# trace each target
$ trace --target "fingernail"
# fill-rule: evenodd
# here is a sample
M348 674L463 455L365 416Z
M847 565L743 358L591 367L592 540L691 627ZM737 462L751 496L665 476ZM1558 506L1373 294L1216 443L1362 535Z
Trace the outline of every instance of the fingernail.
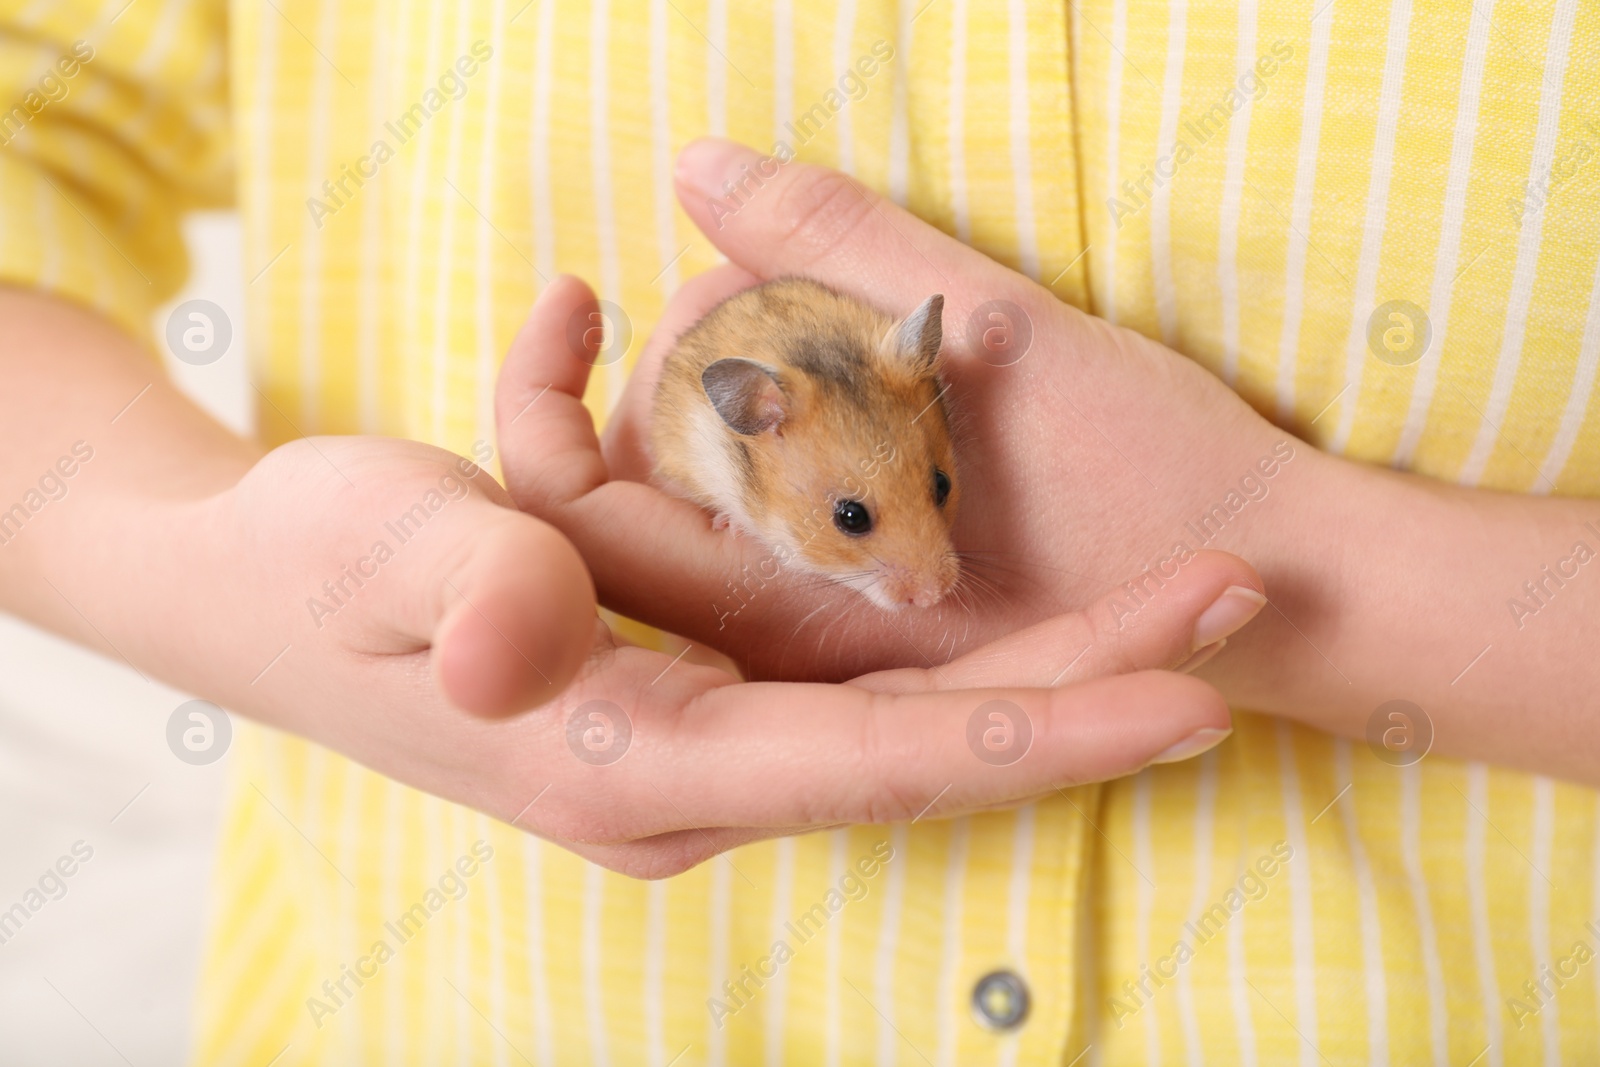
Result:
M1231 585L1205 611L1197 621L1191 644L1193 650L1198 651L1235 633L1254 617L1267 602L1266 597L1252 588Z
M1231 727L1226 728L1202 728L1187 738L1173 745L1150 760L1148 765L1171 763L1190 759L1214 747L1231 734Z
M1211 659L1226 646L1227 640L1225 638L1209 645L1202 647L1174 669L1180 673L1189 673L1197 669Z
M676 180L692 192L710 199L725 196L724 183L738 177L741 166L757 163L763 157L746 146L734 141L712 137L703 137L692 142L684 148L678 157L675 169Z

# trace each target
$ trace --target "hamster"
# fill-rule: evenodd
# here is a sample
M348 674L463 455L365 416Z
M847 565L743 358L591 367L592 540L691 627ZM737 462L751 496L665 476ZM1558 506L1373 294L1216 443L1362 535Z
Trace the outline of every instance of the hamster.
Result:
M772 546L778 566L816 573L857 590L882 609L932 608L953 590L961 574L950 532L960 494L940 366L943 296L934 294L900 322L855 299L808 280L786 278L759 285L728 298L683 334L665 360L653 400L650 436L659 481L715 513L717 527L731 526Z

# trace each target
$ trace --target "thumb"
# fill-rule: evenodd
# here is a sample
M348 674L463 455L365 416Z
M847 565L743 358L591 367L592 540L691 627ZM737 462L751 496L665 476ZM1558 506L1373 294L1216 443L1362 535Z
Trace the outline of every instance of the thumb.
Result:
M1175 557L1155 565L1106 593L1083 611L1051 618L988 644L934 670L879 672L856 683L899 692L911 688L970 688L986 686L1066 687L1099 677L1155 669L1193 671L1221 651L1228 637L1246 625L1267 604L1259 575L1246 561L1229 553L1205 549L1182 561Z
M453 551L443 554L426 580L431 594L433 672L440 689L451 702L466 711L485 716L507 716L550 701L569 685L591 653L595 638L596 602L593 585L579 553L563 535L543 521L485 501L477 508L476 527Z

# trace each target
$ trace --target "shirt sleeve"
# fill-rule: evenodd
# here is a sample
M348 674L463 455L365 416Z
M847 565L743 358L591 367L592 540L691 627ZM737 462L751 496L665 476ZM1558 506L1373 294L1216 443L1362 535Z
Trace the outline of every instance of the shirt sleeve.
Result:
M107 2L0 0L0 227L0 283L44 291L91 308L140 338L148 338L150 313L180 287L188 268L179 222L187 210L228 205L233 188L227 88L227 14L224 0L111 0Z

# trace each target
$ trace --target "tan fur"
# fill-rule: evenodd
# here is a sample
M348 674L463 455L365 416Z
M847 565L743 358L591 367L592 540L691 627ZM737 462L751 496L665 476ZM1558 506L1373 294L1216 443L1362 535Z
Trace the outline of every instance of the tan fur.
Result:
M747 290L724 302L683 335L665 361L654 400L650 437L659 476L670 486L778 549L780 561L826 574L860 589L882 607L930 606L954 587L960 567L949 536L961 489L936 367L919 367L914 356L899 350L896 321L868 306L808 280L782 279ZM701 374L713 362L735 356L775 368L787 413L774 429L745 437L721 422L702 385ZM839 531L832 520L836 500L860 500L874 519L871 532L854 538ZM943 509L934 505L934 468L950 476L952 489Z

